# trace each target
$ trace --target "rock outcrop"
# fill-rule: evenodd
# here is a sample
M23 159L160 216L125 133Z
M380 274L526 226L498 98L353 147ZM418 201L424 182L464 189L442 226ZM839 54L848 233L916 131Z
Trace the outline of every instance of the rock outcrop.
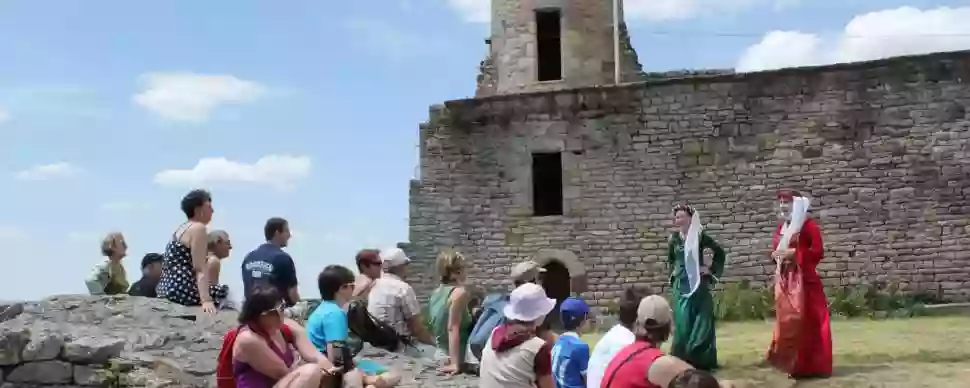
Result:
M213 387L216 361L224 333L236 324L236 312L223 312L213 315L197 315L196 309L183 307L162 300L123 296L70 296L54 296L39 302L0 303L0 388L67 387ZM366 347L359 355L400 370L404 376L401 386L414 387L431 383L435 386L452 387L477 387L477 379L469 376L446 378L435 373L436 365Z

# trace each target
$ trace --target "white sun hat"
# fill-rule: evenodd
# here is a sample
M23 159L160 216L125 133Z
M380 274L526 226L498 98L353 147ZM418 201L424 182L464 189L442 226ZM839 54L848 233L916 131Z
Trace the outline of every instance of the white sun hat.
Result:
M513 290L509 298L509 302L504 308L503 312L506 318L512 320L526 322L533 322L549 314L556 307L556 300L547 297L543 288L539 285L532 283L526 283Z

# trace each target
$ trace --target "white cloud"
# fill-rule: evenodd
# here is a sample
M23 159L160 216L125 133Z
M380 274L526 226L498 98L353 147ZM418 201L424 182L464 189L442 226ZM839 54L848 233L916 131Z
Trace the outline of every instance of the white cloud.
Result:
M858 15L852 19L838 35L828 36L792 31L771 31L758 43L745 50L738 62L737 71L752 71L794 66L871 60L895 56L970 49L970 17L970 7L949 8L945 7L923 10L912 7L902 7Z
M251 103L266 94L266 88L256 82L240 79L231 75L210 75L187 73L168 73L161 72L143 74L139 80L142 90L132 97L134 102L161 117L171 120L198 123L206 121L215 109L222 105Z
M66 178L75 176L81 173L81 169L69 163L64 162L35 166L19 172L16 174L16 178L21 180L36 181L50 180L58 178Z
M462 19L466 22L475 23L486 23L490 21L491 6L490 8L491 0L447 0L448 5L461 15Z
M267 155L251 164L229 160L225 158L202 158L192 169L173 169L161 171L155 175L154 180L157 184L180 186L201 186L220 183L244 183L270 186L279 189L284 190L293 188L297 182L309 176L311 168L311 161L309 157L303 156L277 155Z
M0 107L0 125L1 125L11 120L12 117L8 111L2 107Z
M747 48L738 63L737 70L742 71L748 71L754 69L767 69L810 65L815 63L821 39L815 35L792 31L771 31L760 42Z

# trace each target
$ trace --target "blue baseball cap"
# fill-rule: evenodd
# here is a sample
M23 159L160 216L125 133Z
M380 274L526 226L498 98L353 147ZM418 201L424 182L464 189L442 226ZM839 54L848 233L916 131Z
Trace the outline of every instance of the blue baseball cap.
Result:
M562 302L560 306L560 315L563 323L568 325L570 323L579 321L586 318L590 311L589 307L582 299L575 297L569 297Z

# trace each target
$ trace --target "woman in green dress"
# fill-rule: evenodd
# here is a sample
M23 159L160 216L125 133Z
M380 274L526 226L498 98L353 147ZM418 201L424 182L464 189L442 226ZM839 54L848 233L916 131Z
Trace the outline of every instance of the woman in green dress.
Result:
M671 271L670 280L674 303L674 329L671 354L688 362L696 368L709 371L718 368L714 316L713 285L723 272L726 254L724 250L712 237L702 230L699 215L694 208L686 205L679 205L673 209L674 222L678 229L669 239L668 256ZM710 250L713 254L710 261L704 260L703 253L705 248Z
M459 373L464 362L472 320L471 312L468 307L472 294L463 286L466 278L466 260L460 253L449 249L440 252L435 263L440 283L430 296L429 305L430 321L432 334L436 341L438 349L448 355L449 363L439 370L448 375Z

